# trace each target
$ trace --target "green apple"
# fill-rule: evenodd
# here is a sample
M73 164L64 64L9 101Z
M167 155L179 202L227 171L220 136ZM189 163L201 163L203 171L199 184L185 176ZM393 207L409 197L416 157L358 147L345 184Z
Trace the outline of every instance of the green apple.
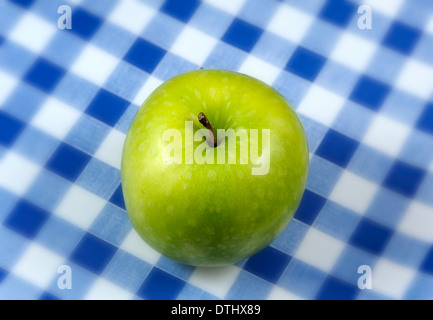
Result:
M161 84L145 101L134 118L126 138L122 155L121 178L126 207L131 223L141 237L153 248L166 256L183 263L198 266L215 266L232 264L251 256L271 243L285 228L295 213L303 194L307 177L309 156L306 136L297 114L286 99L274 89L261 81L243 74L222 70L196 70L179 75Z

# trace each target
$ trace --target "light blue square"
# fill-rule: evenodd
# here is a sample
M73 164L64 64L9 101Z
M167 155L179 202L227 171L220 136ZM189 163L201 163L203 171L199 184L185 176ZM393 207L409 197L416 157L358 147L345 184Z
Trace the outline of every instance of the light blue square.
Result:
M58 85L53 93L53 95L62 101L82 111L86 108L95 96L99 89L97 86L72 73L67 73L62 79Z
M214 48L203 65L203 67L211 69L224 69L226 70L237 71L243 61L246 57L246 53L234 47L220 41Z
M128 101L132 101L135 97L138 92L148 78L148 74L132 65L128 63L121 61L111 75L107 81L104 85L104 87L113 93Z
M310 161L309 171L307 181L307 188L314 192L325 197L328 197L342 173L342 169L341 168L322 158L315 155L313 155Z
M429 134L416 130L412 130L405 143L399 155L400 159L412 164L421 168L428 168L433 161L433 135Z
M398 263L398 264L406 266L413 269L418 269L428 252L430 248L429 244L406 235L398 232L395 232L392 237L388 243L383 255L384 256Z
M298 8L305 12L315 16L316 15L317 15L323 6L326 2L326 0L309 0L299 1L283 0L290 6L296 7Z
M270 32L264 31L263 33L254 47L251 53L256 56L280 68L284 68L295 50L297 45L278 36Z
M391 24L393 20L388 17L383 15L376 10L372 10L372 29L360 29L358 26L358 19L362 17L364 13L355 13L350 21L347 26L347 31L351 32L359 36L363 37L372 41L376 43L380 43L388 31Z
M328 59L315 81L318 85L322 86L337 94L341 95L343 97L349 96L358 80L360 75L356 72L349 68L335 61Z
M273 87L286 98L294 109L297 109L302 100L305 96L307 92L311 87L311 83L310 82L291 73L284 71L282 71L279 76L273 84Z
M26 198L30 200L42 208L50 212L53 211L60 202L67 191L70 188L71 184L70 182L47 170L43 169L37 177L26 193Z
M163 13L158 12L148 25L143 31L141 35L143 38L153 43L166 50L170 48L184 27L184 24L177 20Z
M16 151L30 159L37 164L44 165L45 163L51 156L57 147L59 145L60 141L50 135L47 134L32 126L27 126L23 132L19 137L15 143L13 147Z
M383 82L388 83L393 83L398 76L406 61L405 57L393 50L382 46L381 45L372 58L365 72L368 75Z
M272 242L272 246L292 256L295 254L307 231L309 227L305 224L294 218L288 223L288 225L276 239Z
M224 299L233 300L261 300L266 299L271 291L273 286L268 282L253 275L248 272L241 270L241 271Z
M428 172L424 178L421 184L417 193L417 199L431 206L433 206L433 192L432 194L433 186L433 173L429 172Z
M29 241L15 232L10 230L2 225L0 225L0 267L10 271L11 269L19 259L29 244ZM0 284L0 288L2 287Z
M42 244L59 255L63 257L68 257L72 252L84 234L84 230L54 215L53 214L43 226L41 230L36 237L36 241Z
M109 199L119 185L120 183L120 171L101 161L95 158L92 158L89 163L79 177L76 183L80 186L88 190L104 199Z
M301 46L306 48L323 56L327 57L334 48L341 33L341 29L325 21L320 19L316 19L309 28L307 32L302 39L300 43Z
M305 299L314 299L321 287L327 275L323 272L316 268L301 261L296 259L292 259L289 264L279 281L277 284L286 290L295 294Z
M1 223L4 219L10 212L19 199L20 198L16 195L0 187L0 221Z
M98 30L92 39L92 43L119 58L121 58L125 55L132 45L136 39L135 35L113 24L106 20L103 25Z
M37 112L47 97L47 95L43 93L39 90L25 83L21 82L9 97L3 105L3 109L8 112L12 115L26 122L30 122L32 118Z
M76 147L85 151L90 154L94 154L99 147L110 130L111 130L109 126L84 113L83 113L69 132L65 139L65 141Z
M352 102L348 101L343 107L335 119L333 124L333 128L351 138L357 141L361 141L371 122L374 115L370 110Z
M425 101L399 89L393 88L381 108L381 112L382 112L388 116L412 127L418 119L422 112L426 103Z
M146 262L130 254L123 250L119 249L115 254L103 272L103 276L112 282L127 290L131 292L137 292L144 280L148 274L152 266Z
M427 0L420 0L416 1L404 1L402 6L399 11L397 19L402 22L419 29L419 30L423 30L428 22L433 12L433 6L431 1Z
M378 257L367 252L357 248L350 246L346 246L344 250L338 259L333 268L331 272L334 275L352 284L357 287L358 285L358 279L365 274L365 270L358 273L359 266L367 266L371 268L373 277L374 277L374 267Z
M64 29L57 32L49 43L45 48L42 54L45 58L54 63L66 69L68 69L78 56L82 50L86 46L86 42L80 38L76 36L66 29Z
M418 42L415 48L414 47L413 57L430 64L431 65L433 65L433 55L431 54L433 51L433 35L428 33L423 33L418 41Z
M71 278L72 289L60 289L58 286L58 281L62 274L60 273L54 276L52 281L49 286L49 292L50 292L61 299L66 300L83 300L86 294L94 283L97 278L96 275L69 261L65 261L65 265L69 266L71 268L72 280Z
M36 55L25 49L21 46L12 41L5 39L0 47L0 69L1 69L17 77L21 77L30 67L36 59Z
M370 147L364 144L360 144L349 163L347 168L353 172L367 179L377 183L381 183L387 174L392 165L394 159L385 154Z
M127 134L130 126L136 114L140 107L132 103L132 104L129 105L127 109L119 120L115 127L115 128L124 133Z
M278 2L274 1L264 0L248 0L245 4L241 9L238 15L240 18L248 22L261 28L265 28L272 17L278 8Z
M48 1L36 1L32 4L31 9L34 13L48 21L52 22L57 29L57 20L63 15L58 12L58 8L62 5L69 5L73 11L75 8L75 4L69 3L71 2L66 3L62 0L52 0Z
M328 200L320 212L314 223L314 227L318 229L334 236L334 237L346 242L352 234L354 230L358 224L361 218L359 215L345 208L330 200Z
M0 34L5 35L7 35L9 31L13 28L15 24L19 19L22 13L22 11L18 9L18 7L13 5L9 2L5 1L1 1L0 4Z
M9 273L5 279L2 282L0 286L0 300L38 300L42 293L41 289L20 278L13 273Z
M205 3L202 3L197 10L189 22L189 25L216 38L221 38L231 23L234 18L229 14Z
M180 263L173 260L167 257L162 255L158 260L156 264L159 268L186 281L188 281L189 278L196 268L192 266Z
M384 188L380 188L376 194L365 215L367 217L374 221L393 229L398 225L402 218L409 204L409 199L398 194L394 192Z
M407 300L433 300L433 278L429 275L424 274L422 273L418 273L413 280L404 297L403 298Z
M180 293L177 298L179 300L219 300L219 298L188 283L185 284L187 285L185 285Z
M153 73L154 76L164 81L165 81L173 77L182 73L198 69L198 66L176 55L172 54L168 52L163 58L160 62L156 68Z
M309 150L310 153L314 153L328 130L329 129L325 126L301 114L298 114L302 124L307 137L307 139Z
M84 1L80 2L80 6L92 13L96 15L104 17L108 17L109 13L113 10L114 6L120 1L117 0L82 0Z
M357 297L358 300L394 300L394 299L390 297L377 292L377 291L374 290L374 286L372 289L365 289L361 290Z
M132 228L126 211L108 202L104 208L99 214L89 229L92 233L109 242L117 246L121 244Z

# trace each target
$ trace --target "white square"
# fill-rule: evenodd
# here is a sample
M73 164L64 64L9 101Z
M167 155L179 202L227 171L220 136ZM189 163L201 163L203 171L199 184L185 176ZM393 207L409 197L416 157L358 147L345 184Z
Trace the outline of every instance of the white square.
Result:
M389 118L381 115L377 115L368 130L364 137L363 142L368 145L376 149L389 155L394 157L398 155L410 132L410 128L407 126Z
M417 239L433 244L433 207L431 207L416 201L412 201L400 223L398 227L399 231Z
M367 66L371 60L375 51L376 51L376 46L373 42L349 32L345 32L340 38L338 42L332 52L330 58L344 65L357 71L363 71Z
M105 200L86 190L74 184L71 187L68 192L55 210L56 215L70 222L83 229L87 230L97 216L102 210L106 204Z
M140 34L141 32L151 20L155 14L155 10L145 5L145 3L135 0L122 0L124 1L119 1L118 5L114 8L108 18L109 21L135 34Z
M365 213L374 197L378 189L377 185L365 179L346 170L343 173L336 185L332 191L329 198L333 201L361 215Z
M389 297L396 299L402 299L413 279L415 275L415 271L403 266L390 261L386 259L380 259L377 263L372 270L372 290L380 293Z
M198 267L192 274L189 280L189 283L219 298L223 299L226 295L236 279L241 269L233 265L228 266L220 267Z
M142 87L139 91L134 99L133 103L139 106L141 106L148 97L156 88L160 86L160 85L164 82L153 76L150 76Z
M51 23L33 14L34 13L27 12L19 21L9 35L9 39L36 53L42 52L45 47L51 39L57 30L55 22Z
M35 285L40 288L45 288L49 286L53 279L59 277L58 268L63 264L64 260L63 258L34 242L32 242L15 265L12 270L13 273L25 280Z
M270 293L267 299L268 300L303 300L302 298L298 296L279 287L275 286Z
M23 195L39 173L41 169L39 166L21 156L15 152L9 151L3 157L0 161L0 186L19 195Z
M375 12L379 12L385 15L391 16L395 16L398 12L403 4L403 0L367 0L363 2L370 7L373 13Z
M125 134L116 129L112 129L107 136L96 152L94 156L98 159L110 165L115 168L120 170L121 166L121 162L123 147L126 136Z
M32 125L49 134L55 137L60 140L64 138L72 127L76 122L80 116L81 112L74 108L55 98L49 98L42 107L34 117L31 122Z
M101 87L115 69L119 61L116 57L102 50L89 43L72 65L71 70L73 72L87 80L92 82Z
M18 83L18 80L14 77L0 70L0 108L12 92Z
M239 12L239 11L243 6L246 1L247 0L205 0L203 1L219 9L220 9L234 15Z
M396 81L396 86L403 90L418 96L424 99L429 99L433 93L433 67L429 65L413 59L408 59L400 73Z
M203 64L217 43L217 39L214 38L192 27L186 26L181 33L177 38L170 50L173 53L200 66Z
M284 4L281 4L270 21L267 27L267 30L283 38L295 43L299 43L307 32L311 25L313 21L313 17L299 10Z
M153 265L160 259L161 254L159 253L147 244L134 229L132 229L121 245L120 248L150 264Z
M83 300L129 300L133 299L133 294L122 288L100 277L93 283L92 286L85 296Z
M269 63L262 60L251 55L249 55L244 61L240 68L239 68L238 72L243 73L258 79L268 84L268 85L272 85L277 78L281 71L282 70L274 66Z
M314 120L327 126L327 127L331 126L337 116L342 108L345 101L342 97L328 90L313 84L299 105L297 109L298 112Z

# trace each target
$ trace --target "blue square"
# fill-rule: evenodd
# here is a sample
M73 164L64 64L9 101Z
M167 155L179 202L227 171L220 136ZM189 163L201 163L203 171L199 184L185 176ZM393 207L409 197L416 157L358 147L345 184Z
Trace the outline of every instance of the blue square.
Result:
M105 241L89 233L86 233L78 244L75 249L72 253L70 259L71 261L96 274L101 274L115 253L117 248Z
M137 292L138 296L144 299L151 300L175 300L185 285L184 281L158 268L153 267L149 274Z
M27 8L31 6L34 2L34 0L8 0L22 7Z
M286 70L295 74L301 77L310 81L314 81L320 72L326 62L326 58L302 47L298 47L290 59L285 67Z
M246 21L248 21L263 28L265 28L272 17L276 10L278 10L279 6L278 2L265 0L250 0L245 2L238 15L238 16Z
M367 219L363 219L359 224L353 234L349 241L353 245L357 247L365 250L372 253L379 254L383 251L389 240L392 234L392 230L386 227L376 223L371 220Z
M323 139L316 152L317 155L322 157L344 168L348 164L357 148L359 144L358 142L354 140L331 129L330 129Z
M0 285L2 282L6 277L8 273L6 270L0 267Z
M62 142L48 162L46 166L51 171L58 174L62 177L67 179L71 181L75 181L89 161L90 160L90 156Z
M428 103L424 108L421 115L420 115L418 121L417 119L416 127L421 130L428 133L433 135L433 103Z
M35 60L35 55L18 44L12 41L4 41L0 48L0 67L4 70L16 76L21 77L23 73L25 73ZM12 22L16 23L17 19ZM1 3L5 2L0 2Z
M29 85L22 81L19 86L15 88L15 89L9 97L3 104L2 109L11 115L26 122L30 122L35 114L40 108L45 99L46 99L47 95L33 86Z
M27 238L31 239L35 237L42 227L48 218L50 214L44 210L24 200L23 200L18 203L6 218L3 224L7 227L22 235Z
M270 283L245 271L241 270L235 281L227 294L224 298L226 300L259 300L266 299L269 295L273 287Z
M349 99L366 107L374 111L377 111L385 100L390 91L390 87L386 84L377 80L367 76L363 76L358 81L350 95Z
M249 258L244 265L244 269L272 283L276 283L285 269L290 260L290 257L284 253L270 246L269 246L254 255Z
M81 37L85 39L90 39L96 32L102 24L102 19L87 11L80 9L74 9L72 15L72 27L71 31Z
M429 250L429 244L421 240L416 239L402 233L396 232L389 242L383 255L383 256L388 257L393 261L397 262L402 265L408 267L412 269L418 269L421 264L428 254ZM431 272L433 275L433 263L431 266Z
M357 141L361 141L370 125L374 114L369 110L351 101L347 101L343 106L341 110L338 114L332 125L333 129Z
M433 278L431 275L427 275L422 273L416 273L415 277L405 295L402 299L411 300L432 300L433 294Z
M420 267L420 270L428 274L433 275L433 247L431 247L424 259Z
M421 35L421 31L406 24L396 21L391 26L388 31L383 40L383 44L388 47L393 49L403 54L407 55L411 53L416 45Z
M233 20L233 16L226 12L206 3L202 3L193 18L189 21L189 25L207 34L219 39L225 32Z
M263 31L259 28L251 24L239 19L235 18L222 38L223 41L232 45L238 48L247 52L251 51L259 39Z
M127 108L129 104L127 101L103 89L101 89L87 108L85 112L95 118L107 124L107 125L114 126Z
M351 300L355 299L356 295L358 292L358 288L351 284L330 275L325 281L318 294L316 297L317 300Z
M43 292L41 296L40 295L39 300L60 300L59 298L55 296L50 293L45 291L46 292Z
M125 210L126 210L123 194L122 187L120 184L109 200L112 203Z
M0 129L1 127L0 136L0 145L4 145L4 146L9 148L15 141L19 135L22 131L24 126L23 122L19 120L0 110Z
M27 248L29 244L28 239L17 233L13 231L7 227L3 225L3 220L1 225L0 223L0 243L2 244L0 247L0 265L4 267L9 270L11 270L19 259L22 257L23 253Z
M245 52L224 42L219 42L212 51L203 65L203 67L210 69L217 69L236 70L240 67L246 56Z
M286 98L291 104L294 109L298 109L297 108L307 93L311 86L310 82L293 74L283 70L275 81L272 86ZM301 118L305 124L305 120L310 122L314 128L320 127L322 125L306 117ZM300 119L302 116L300 113L299 115Z
M152 73L160 61L166 53L163 49L151 43L140 38L138 38L125 56L124 60L149 73Z
M315 82L315 83L328 89L333 92L345 97L349 95L359 78L359 73L350 68L330 59L329 59L322 69Z
M346 0L334 0L330 1L327 1L318 16L323 19L340 27L346 27L352 18L357 9L357 7L355 3L350 2Z
M168 15L162 14L156 14L152 20L142 32L141 37L163 49L168 50L173 44L184 27L184 24L180 21ZM190 22L192 25L194 18ZM199 17L197 14L195 17Z
M164 4L160 10L165 13L183 22L187 22L192 16L200 4L200 0L185 0L181 1L175 0L166 0Z
M288 41L283 40L281 37L270 32L265 31L260 38L251 53L255 56L264 60L278 67L283 68L296 48L296 45Z
M123 57L136 39L136 35L135 35L119 26L109 22L108 20L105 20L104 23L92 39L92 43L119 58Z
M309 226L301 222L296 219L292 219L288 225L276 239L272 242L272 246L277 249L286 253L293 256L296 252L299 246L308 230Z
M325 197L329 196L335 185L340 177L342 173L342 168L318 156L314 155L311 158L309 169L309 173L307 179L307 188L312 191L317 193Z
M313 192L312 192L307 189L305 189L301 202L296 212L294 217L301 221L310 225L313 223L326 201L326 199Z
M80 38L71 33L67 32L57 32L53 38L45 48L42 55L51 62L63 67L63 68L68 69L70 65L74 62L78 55L79 55L86 44L86 42Z
M161 256L160 256L156 263L156 266L161 269L183 280L187 281L196 268L196 267L178 262L171 259L163 255Z
M35 62L24 77L24 80L38 88L48 93L50 93L56 86L64 75L66 71L62 68L53 64L47 60L40 58Z
M409 197L413 197L415 194L425 175L425 171L420 168L411 165L402 161L396 160L384 181L384 186L392 190Z
M198 66L176 55L169 53L167 53L156 68L153 74L155 77L163 81L166 81L171 78L182 73L198 69Z

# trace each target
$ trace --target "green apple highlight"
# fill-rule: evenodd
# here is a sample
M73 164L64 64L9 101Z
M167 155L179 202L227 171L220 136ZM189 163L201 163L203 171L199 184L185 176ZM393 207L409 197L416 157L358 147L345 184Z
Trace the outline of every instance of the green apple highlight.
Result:
M179 75L162 84L148 97L137 113L131 125L125 141L122 158L121 176L126 208L132 224L140 236L152 247L166 256L183 263L198 266L217 266L235 263L252 255L267 246L281 233L295 213L304 192L308 170L308 146L304 130L296 113L284 97L271 87L260 81L244 74L222 70L196 70Z

